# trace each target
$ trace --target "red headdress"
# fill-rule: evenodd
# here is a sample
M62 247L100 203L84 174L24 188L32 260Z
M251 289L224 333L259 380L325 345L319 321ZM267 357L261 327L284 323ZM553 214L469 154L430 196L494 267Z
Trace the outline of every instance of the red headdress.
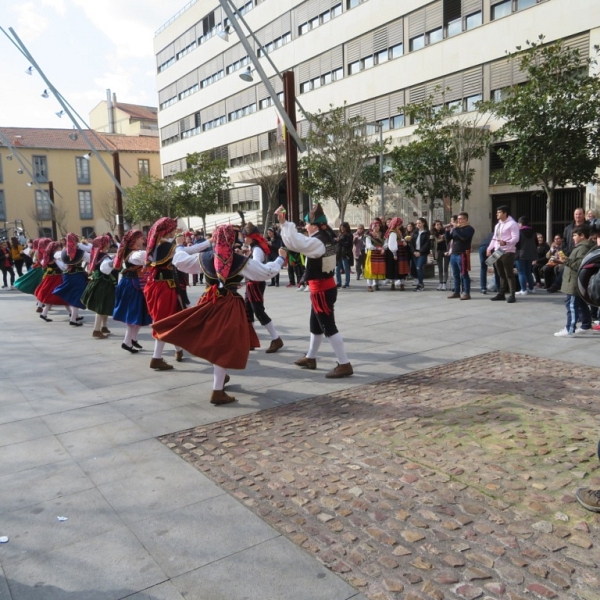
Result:
M74 260L76 256L78 248L79 238L76 234L72 233L67 233L66 238L66 246L67 254L70 260Z
M153 254L160 241L164 236L177 228L177 220L169 217L163 217L154 223L148 234L147 241L147 263L152 262L154 258Z
M56 241L52 241L46 245L44 252L44 255L42 261L42 266L45 268L53 259L55 253L61 249L60 243Z
M223 225L216 228L213 234L212 240L214 245L214 267L220 282L225 283L228 277L233 264L234 252L233 247L236 240L238 230L231 225Z
M40 238L38 241L37 253L37 257L38 261L43 265L45 260L45 251L47 246L52 242L52 238Z
M394 217L391 221L387 230L385 234L385 238L387 239L392 231L394 231L398 229L403 224L403 220L399 217Z
M244 228L242 232L244 236L249 238L256 242L267 256L269 255L270 249L263 235L261 235L257 227L252 223L248 222Z
M115 269L120 269L128 254L128 251L132 249L136 241L141 237L143 237L143 232L140 230L129 230L122 239L113 264Z
M98 256L103 248L109 244L111 239L108 235L103 235L95 238L92 242L92 250L90 255L91 257L88 266L88 271L91 275L95 267L98 259Z

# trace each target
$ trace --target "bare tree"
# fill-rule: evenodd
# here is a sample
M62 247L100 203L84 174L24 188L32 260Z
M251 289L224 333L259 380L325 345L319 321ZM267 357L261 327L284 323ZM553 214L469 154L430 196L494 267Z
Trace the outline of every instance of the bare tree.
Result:
M114 234L117 229L117 214L115 192L107 192L104 200L100 202L98 208L103 219L108 223L110 232Z

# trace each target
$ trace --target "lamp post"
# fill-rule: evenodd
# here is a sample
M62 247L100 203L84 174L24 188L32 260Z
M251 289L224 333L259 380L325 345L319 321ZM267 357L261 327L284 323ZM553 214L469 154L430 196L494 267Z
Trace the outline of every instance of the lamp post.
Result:
M367 122L365 126L370 126L375 128L379 130L380 155L379 160L380 189L380 205L381 217L385 217L384 190L383 167L383 125L378 122Z

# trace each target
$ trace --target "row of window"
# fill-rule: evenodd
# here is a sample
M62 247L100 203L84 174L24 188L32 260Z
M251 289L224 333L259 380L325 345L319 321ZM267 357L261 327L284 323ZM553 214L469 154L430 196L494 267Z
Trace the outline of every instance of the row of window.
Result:
M37 220L44 221L52 220L52 213L50 199L47 191L35 190L35 212ZM89 220L94 218L93 211L92 192L88 190L78 190L79 218L82 220Z
M339 68L329 72L321 75L301 83L299 87L300 91L300 94L305 93L309 91L339 80L343 79L343 68Z
M257 108L257 103L252 103L248 105L231 112L228 115L228 120L233 121L235 120L256 112Z
M382 50L372 55L366 56L358 60L348 64L348 74L351 75L370 68L376 65L382 64L390 60L401 57L403 55L404 51L403 43L399 43L387 49Z
M323 24L328 22L332 19L342 14L342 4L340 3L330 9L325 11L319 15L316 16L298 26L298 35L301 36L318 27Z
M258 48L257 53L258 56L261 57L286 44L292 41L291 32L288 32L267 43Z

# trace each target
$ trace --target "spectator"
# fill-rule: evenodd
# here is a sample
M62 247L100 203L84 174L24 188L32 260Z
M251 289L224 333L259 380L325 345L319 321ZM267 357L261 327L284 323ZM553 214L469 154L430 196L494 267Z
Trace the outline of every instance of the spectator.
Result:
M14 282L15 278L13 268L13 261L11 251L8 246L8 242L5 240L0 241L0 270L2 271L3 281L2 289L8 289L8 283L7 276L10 276L10 289L14 289Z
M342 287L341 276L341 271L343 270L345 277L345 282L342 288L348 288L350 281L350 261L352 257L353 239L350 226L347 222L343 222L340 226L338 236L334 239L337 243L337 250L335 275L338 288Z
M568 225L564 230L563 235L563 250L567 256L569 256L574 247L573 236L573 231L574 227L582 225L586 222L583 208L576 208L574 212L574 221Z
M365 229L363 224L359 224L356 231L353 236L353 254L356 271L356 280L359 281L364 269L364 265L366 256L366 252Z
M515 259L520 287L520 291L515 294L523 296L534 292L535 286L533 276L533 263L538 259L537 248L537 237L530 225L529 219L523 215L518 221L519 227L519 241L517 245L516 260Z
M302 259L302 255L299 253L287 250L288 268L288 274L289 282L285 287L296 287L298 288L302 285L300 284L304 270Z
M509 303L515 303L515 297L516 286L514 274L514 265L516 254L516 246L519 240L520 231L518 225L510 215L508 206L503 205L497 208L496 213L498 221L494 231L494 235L487 251L487 257L497 250L501 249L503 253L495 263L495 268L498 274L500 281L500 286L497 295L490 299L493 301L498 301L505 300ZM510 292L508 298L506 296L506 291Z
M412 237L416 230L416 224L413 222L409 222L405 228L405 235L404 239L407 245L406 247L408 252L409 257L410 271L410 275L409 279L417 277L415 266L412 255L412 249L410 245Z
M427 262L428 257L431 250L430 234L426 219L422 218L417 219L416 225L417 227L411 238L410 244L411 252L417 277L417 283L415 287L415 291L424 291L424 267Z
M446 291L446 287L448 279L449 264L450 258L447 252L447 247L444 226L441 220L436 220L433 224L433 228L431 232L431 239L433 256L438 268L439 284L437 288L438 291Z
M491 232L483 238L478 248L478 251L480 263L480 290L481 294L486 295L487 293L487 276L488 266L486 262L487 249L493 237L493 232Z
M26 242L22 255L23 257L26 270L28 271L32 268L33 262L33 256L34 252L33 247L33 240L29 238Z
M564 245L564 240L560 235L556 235L553 240L553 242L547 254L548 262L542 269L546 291L550 293L558 292L562 278L563 261L566 256L563 251Z
M586 334L592 332L592 326L590 309L578 293L578 269L585 255L596 246L589 238L591 229L587 223L573 228L572 232L574 248L569 256L565 259L561 289L567 296L565 301L567 316L566 327L553 335L557 337L572 337L575 333ZM577 328L577 322L581 322L581 327Z
M270 249L270 253L268 258L269 262L274 262L279 255L279 249L283 246L281 238L278 233L274 227L269 227L267 231L266 240L268 244ZM280 278L279 271L271 280L270 287L275 286L279 287L279 276Z
M11 237L10 244L10 248L11 256L14 268L16 268L18 276L21 277L23 273L23 267L25 262L23 254L24 246L20 244L18 237Z
M459 298L462 300L470 300L470 256L472 239L475 232L473 227L468 223L468 213L462 212L457 215L457 226L452 225L449 231L446 232L446 238L447 244L451 245L450 264L453 272L454 286L453 294L447 297L450 299ZM460 293L461 285L463 290L462 294Z
M542 280L542 270L548 261L547 254L550 250L550 246L545 242L543 234L539 233L537 235L537 257L533 264L533 273L536 283L535 288L542 288L541 278Z

